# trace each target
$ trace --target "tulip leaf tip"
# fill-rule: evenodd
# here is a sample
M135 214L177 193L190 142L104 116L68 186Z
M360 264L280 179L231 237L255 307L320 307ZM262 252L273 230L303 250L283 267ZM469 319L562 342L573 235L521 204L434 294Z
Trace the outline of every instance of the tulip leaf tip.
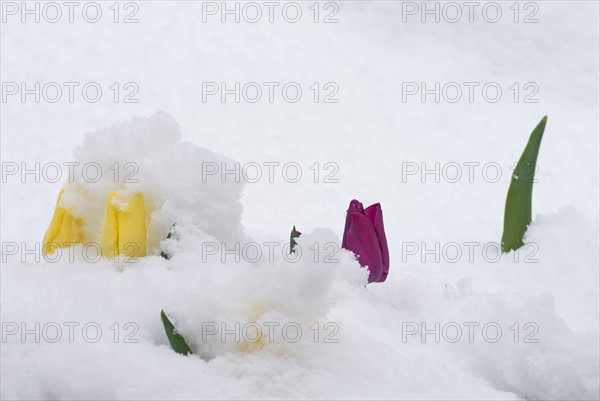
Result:
M526 231L532 219L532 199L533 185L535 181L535 174L537 167L537 159L548 116L544 116L534 129L530 136L527 144L513 172L506 200L504 218L504 228L501 243L501 248L503 252L509 252L517 249L524 245L523 239Z
M301 232L297 231L295 225L294 225L291 232L290 237L290 251L289 253L291 254L295 252L295 248L297 244L298 243L294 240L297 238L301 235Z
M161 310L161 320L163 324L167 337L171 346L174 351L180 354L185 355L191 354L193 353L182 335L177 332L174 326L168 317L164 310Z

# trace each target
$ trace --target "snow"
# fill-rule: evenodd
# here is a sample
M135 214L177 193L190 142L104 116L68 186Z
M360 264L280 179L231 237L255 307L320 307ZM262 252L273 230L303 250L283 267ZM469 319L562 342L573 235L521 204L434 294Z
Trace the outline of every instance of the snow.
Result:
M166 237L172 225L180 220L193 220L201 230L222 240L240 238L242 207L240 199L244 181L227 180L221 181L208 174L211 166L234 166L234 161L203 148L182 142L179 127L172 117L164 113L157 113L148 119L138 119L113 128L86 135L82 145L74 151L75 161L82 166L97 164L102 175L97 180L95 170L90 169L83 178L77 177L64 193L71 196L64 203L86 222L89 238L101 228L103 214L97 212L103 210L108 192L115 190L126 201L136 192L143 192L150 213L156 213L156 218L151 218L148 237L155 240L149 246L149 252L156 255L160 240ZM138 149L133 155L131 149Z
M598 2L539 2L538 24L513 23L509 3L501 3L505 17L499 22L420 23L418 17L402 23L402 2L340 2L339 24L313 24L308 3L302 3L306 17L299 22L219 23L218 18L202 24L201 2L139 2L138 24L113 24L108 3L101 3L107 16L98 23L21 23L13 18L1 25L1 82L98 81L105 92L100 102L2 102L1 147L2 163L99 163L103 173L98 183L84 180L78 169L73 183L8 175L2 182L1 359L2 399L197 399L280 398L307 399L600 399L599 334L599 69ZM123 200L141 190L149 211L149 256L132 263L102 259L89 262L79 246L53 263L23 253L41 241L61 187L67 183L64 203L85 220L86 236L92 239L99 229L108 191L115 190ZM505 197L512 171L530 133L544 114L550 116L538 159L533 205L534 219L521 252L499 255L482 253L483 246L500 240ZM381 202L391 258L388 281L366 285L368 275L350 252L339 249L346 207L353 197L367 204ZM505 93L499 102L402 102L402 82L498 82ZM299 82L305 92L300 102L220 102L217 97L202 102L202 82ZM159 317L164 308L196 354L184 357L171 350ZM264 330L275 323L274 338L236 342L231 334L221 341L222 324L229 329L255 322ZM236 162L263 166L260 181L204 174L208 166L235 168ZM431 170L436 162L463 165L461 180L455 183L421 176L423 165ZM137 82L139 103L114 103L110 84ZM313 103L310 85L337 82L339 103ZM538 103L513 102L512 83L536 82ZM463 255L455 262L425 252L438 244L458 243ZM303 254L296 259L285 250L293 224L304 234L297 240ZM292 161L302 167L302 178L294 183L284 180L281 166ZM482 166L492 161L502 167L500 180L484 179ZM291 342L281 327L292 322L302 327L302 338ZM257 261L242 250L249 243L263 251ZM264 163L279 162L272 184ZM420 168L416 175L403 174L403 162ZM337 183L323 182L335 162ZM463 163L477 162L471 183ZM133 162L136 182L123 182ZM471 261L466 242L478 242ZM207 325L215 324L220 332L206 336ZM60 340L51 343L57 325L63 331ZM314 162L319 162L319 182L314 183ZM12 256L5 246L14 243L20 250ZM98 326L102 332L97 342L89 341ZM119 182L110 167L119 162ZM170 261L158 256L162 250L172 254ZM453 343L457 326L463 335ZM68 324L75 324L70 342Z

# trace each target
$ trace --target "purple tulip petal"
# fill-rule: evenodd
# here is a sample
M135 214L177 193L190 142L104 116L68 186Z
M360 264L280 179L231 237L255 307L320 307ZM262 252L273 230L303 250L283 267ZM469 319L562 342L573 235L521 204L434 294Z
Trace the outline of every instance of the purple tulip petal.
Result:
M376 216L378 212L381 212L381 208L380 203L376 203L372 205L371 205L364 210L365 215L373 225L376 221Z
M351 202L347 211L344 232L342 239L342 247L348 250L347 246L347 239L346 237L351 225L351 214L356 213L364 214L364 209L362 203L355 199L351 201Z
M361 266L368 266L370 272L368 282L376 282L381 281L386 278L383 273L383 267L381 249L374 227L366 216L360 213L352 213L350 216L351 224L346 237L346 248L358 255L358 260Z
M387 277L389 270L389 251L383 223L383 217L381 207L379 203L370 206L364 211L365 215L371 223L372 223L379 242L381 253L383 269L383 273L381 278L381 282L385 281Z

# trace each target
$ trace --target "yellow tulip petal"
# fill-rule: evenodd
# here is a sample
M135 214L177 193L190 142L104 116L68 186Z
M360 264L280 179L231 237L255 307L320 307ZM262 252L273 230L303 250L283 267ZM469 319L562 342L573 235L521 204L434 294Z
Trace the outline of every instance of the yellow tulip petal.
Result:
M42 248L43 255L53 254L57 248L65 248L75 243L80 243L82 240L82 219L73 216L71 212L60 206L61 198L64 192L64 187L60 192L57 201L54 213L48 228L43 239Z
M124 210L120 211L118 215L119 245L119 253L128 257L142 257L146 256L146 237L147 233L145 205L143 193L137 193L130 201Z
M118 242L119 240L118 219L118 208L113 202L116 196L115 192L111 191L108 196L105 208L104 217L99 237L99 244L101 255L107 258L111 258L119 254Z

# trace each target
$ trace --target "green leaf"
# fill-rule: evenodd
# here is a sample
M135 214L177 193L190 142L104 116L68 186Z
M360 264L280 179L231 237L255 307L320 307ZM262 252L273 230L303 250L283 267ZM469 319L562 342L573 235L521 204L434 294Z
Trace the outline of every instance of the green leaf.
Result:
M294 224L290 237L290 254L291 254L295 252L295 247L297 244L297 243L294 238L298 238L300 236L300 232L297 231L295 226Z
M180 334L176 333L175 327L171 322L164 311L165 310L161 310L161 319L166 332L167 337L173 350L178 353L183 355L187 355L192 353L184 338Z
M548 116L544 116L540 122L533 131L512 175L510 184L506 200L504 220L504 229L502 237L501 246L503 252L508 252L520 248L523 244L523 238L528 226L531 222L532 216L532 198L533 184L535 180L536 163L541 142Z

